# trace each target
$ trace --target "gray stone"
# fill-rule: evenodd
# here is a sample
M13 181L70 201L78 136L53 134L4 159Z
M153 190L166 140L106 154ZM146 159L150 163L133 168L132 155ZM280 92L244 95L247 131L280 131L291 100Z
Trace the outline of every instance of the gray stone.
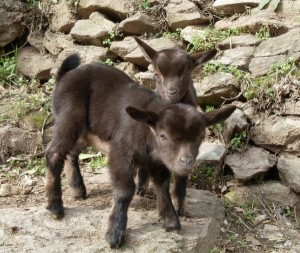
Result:
M274 117L269 117L263 120L258 124L251 128L250 132L251 138L255 143L256 145L261 146L274 152L284 152L294 153L295 155L300 156L300 119L296 117L283 117L272 116Z
M159 27L159 25L158 21L143 13L137 13L134 15L129 17L121 22L118 27L121 31L127 34L132 34L141 35L145 33L149 33L153 32L158 31Z
M68 4L64 1L60 3L52 6L54 7L50 9L52 14L50 19L49 20L49 25L51 30L55 32L60 32L69 33L76 21L75 16L72 12L71 9Z
M272 224L265 224L262 233L263 231L263 237L271 241L283 241L284 239L284 235L278 227Z
M116 65L115 66L115 67L124 72L130 77L133 79L134 79L134 77L139 71L137 67L133 64L128 62L122 62Z
M276 157L268 152L261 148L253 147L249 147L246 151L242 153L238 152L233 153L228 155L225 160L225 164L229 166L233 171L235 178L241 181L247 181L259 175L261 175L268 171L275 165L276 161Z
M156 85L155 83L154 74L151 72L140 72L138 73L134 76L141 85L147 87L151 89L155 89Z
M256 33L260 30L262 26L267 26L272 33L272 34L279 35L285 33L290 29L297 27L298 25L297 23L292 21L287 17L286 18L282 17L279 21L277 14L275 12L268 10L264 10L254 9L251 11L251 15L245 15L241 16L237 19L223 19L215 23L215 28L220 29L227 29L232 28L234 29L239 28L244 29L252 33Z
M296 21L297 21L297 18L299 18L300 10L300 1L298 0L283 0L279 2L278 7L276 10L276 11L284 14L290 17Z
M114 30L116 25L112 22L104 17L104 16L97 12L95 12L90 15L90 19L82 20L78 20L75 24L70 33L75 40L85 45L89 45L102 46L102 44L103 40L107 38L109 36L109 32Z
M236 109L231 115L231 116L224 121L224 131L226 134L226 136L227 140L231 140L235 133L240 133L247 128L248 125L247 118L244 114L242 110L238 109Z
M199 37L203 39L204 40L206 38L205 31L206 26L187 26L180 32L180 36L186 41L190 43L191 43L196 39L194 38L199 38Z
M275 55L277 56L261 57L256 57L251 60L249 66L249 70L251 73L251 75L255 77L262 76L270 72L273 65L280 64L287 62L289 58L285 55Z
M195 166L207 165L208 164L216 165L220 166L223 162L225 155L227 152L227 150L224 144L220 142L212 142L204 141L199 148L199 152L198 154L195 162Z
M149 64L149 62L147 62L141 49L140 48L139 46L132 51L124 56L124 60L135 64L142 67L147 67ZM178 45L177 44L171 40L163 37L161 38L152 39L145 42L154 49L158 51L165 49L173 48Z
M36 48L40 53L41 54L46 54L46 52L45 48L43 44L44 33L42 31L36 30L38 31L32 31L28 37L27 38L28 43L32 46Z
M170 28L174 31L178 28L183 28L190 25L196 25L205 24L209 23L209 18L204 15L200 9L193 3L187 0L171 0L167 6L165 8L167 21Z
M38 148L41 143L42 143L40 134L28 131L8 125L1 128L0 129L0 152L1 156L0 158L3 162L9 156L11 156L21 154L33 154Z
M256 37L255 35L249 34L242 34L244 35L240 35L232 36L219 43L218 44L219 48L223 50L238 47L242 47L257 46L261 41L261 39Z
M70 47L74 45L71 35L66 35L62 33L57 32L55 33L51 32L51 30L48 30L45 34L43 40L43 45L51 54L56 56L63 50L68 47Z
M78 53L81 59L81 63L84 64L95 62L103 62L107 59L110 58L114 59L115 55L106 49L107 48L92 46L83 46L75 45L65 49L59 54L55 64L56 64L57 69L59 67L65 58L72 54L77 53Z
M53 68L55 64L53 59L48 55L42 55L34 48L29 46L19 49L18 51L17 58L17 68L19 72L26 76L31 78L44 79L49 79L50 77L50 72L52 68Z
M261 184L252 185L246 186L241 186L225 194L225 197L230 201L235 204L242 206L251 200L255 201L255 207L263 207L262 202L271 206L275 205L276 206L285 206L296 207L298 210L300 207L300 196L291 191L288 187L283 185L277 181L268 181Z
M0 197L5 197L14 195L18 194L18 189L14 186L8 183L4 183L6 184L1 184L0 189Z
M280 178L295 192L300 194L300 158L293 156L288 157L283 155L279 157L277 165L280 174Z
M207 77L200 81L193 80L200 106L201 105L207 105L207 104L216 106L221 104L224 100L224 98L231 98L236 96L239 92L240 87L237 79L230 73L219 72Z
M256 57L263 57L286 54L288 51L289 53L296 52L300 52L300 28L296 28L280 36L272 38L269 39L264 41L258 46L254 55Z
M48 211L43 207L34 207L25 209L19 208L0 209L0 231L1 237L4 243L0 248L5 252L9 252L12 247L16 250L11 252L46 252L52 253L75 252L89 253L92 252L115 252L115 249L110 249L105 239L105 233L110 210L106 209L104 210L94 209L90 207L67 207L64 219L58 221L53 219L47 215ZM122 252L209 252L215 243L220 229L220 225L214 218L181 218L182 229L179 234L167 232L163 229L156 211L142 210L134 210L130 207L128 215L128 226L125 245L121 247ZM13 237L10 232L14 227L23 233L15 233ZM214 204L209 208L214 211ZM196 195L194 201L198 201ZM206 200L210 201L211 197Z
M300 100L294 101L296 100L286 100L284 103L283 110L283 114L286 115L300 116Z
M4 47L5 46L19 37L23 34L24 28L21 22L22 22L24 14L20 12L9 12L1 8L0 9L0 47Z
M259 4L260 0L216 0L213 4L213 6L214 10L222 14L226 14L243 13L247 8L248 7L257 7Z
M82 17L83 18L88 18L92 12L98 11L102 13L106 14L111 17L114 18L121 20L125 19L125 18L131 14L131 12L134 8L136 5L140 4L140 0L117 0L119 1L104 0L98 1L100 0L82 0L79 2L78 9L78 15Z
M238 67L242 69L247 69L251 57L252 57L255 50L255 48L253 47L237 47L235 48L226 50L222 53L221 57L216 60L212 61L212 63L219 63L225 65L230 65Z
M20 0L2 0L0 3L0 8L3 9L4 9L9 12L21 12L25 13L30 11L31 9L30 5L29 4L25 2L21 2Z
M110 50L120 57L124 60L125 56L133 51L138 48L138 44L135 41L133 37L128 36L122 41L113 41L110 47Z

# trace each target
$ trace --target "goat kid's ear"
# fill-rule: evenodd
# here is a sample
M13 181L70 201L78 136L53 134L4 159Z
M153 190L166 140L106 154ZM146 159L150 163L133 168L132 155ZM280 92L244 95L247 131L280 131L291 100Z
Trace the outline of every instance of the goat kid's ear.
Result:
M146 111L138 109L134 107L128 106L130 107L126 107L126 111L129 115L132 118L137 121L142 122L154 128L159 119L159 115L151 111Z
M192 57L194 61L195 66L202 64L210 60L217 54L217 50L215 49L211 49L209 50L197 53L192 55Z
M223 121L225 120L235 111L236 107L237 106L231 105L227 105L229 106L225 106L222 108L218 109L208 112L204 113L204 116L206 120L206 123L207 127Z
M152 63L157 53L157 51L156 51L144 42L137 37L134 37L135 40L141 49L146 59L149 63Z

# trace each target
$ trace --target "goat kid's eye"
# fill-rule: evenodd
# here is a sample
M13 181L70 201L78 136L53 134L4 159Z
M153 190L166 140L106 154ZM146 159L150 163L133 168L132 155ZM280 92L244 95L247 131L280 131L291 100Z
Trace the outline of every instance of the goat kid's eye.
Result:
M159 136L162 140L166 140L167 138L165 134L164 133L160 133Z

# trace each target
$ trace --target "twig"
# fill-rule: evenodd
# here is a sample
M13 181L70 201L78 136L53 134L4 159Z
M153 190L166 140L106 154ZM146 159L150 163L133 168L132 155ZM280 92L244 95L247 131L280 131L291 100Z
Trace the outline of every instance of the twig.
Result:
M260 202L266 211L269 217L273 222L274 220L274 219L272 215L266 207L264 202L263 204L263 202L260 198L259 200Z
M241 217L235 214L233 214L234 216L240 220L240 221L248 230L252 230L252 228L251 228L245 223Z

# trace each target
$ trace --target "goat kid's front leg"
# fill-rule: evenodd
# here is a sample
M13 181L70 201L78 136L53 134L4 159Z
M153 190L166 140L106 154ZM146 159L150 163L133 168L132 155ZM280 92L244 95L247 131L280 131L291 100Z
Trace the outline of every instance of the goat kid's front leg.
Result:
M188 177L184 176L179 176L175 175L175 182L173 192L173 200L175 207L176 211L179 216L183 216L185 211L186 201L186 189Z
M113 182L114 187L113 194L114 204L110 216L109 215L108 228L106 234L106 238L111 248L118 248L124 243L125 239L126 230L127 222L127 216L128 208L134 194L135 190L135 186L133 176L132 178L128 178L124 180L124 178L118 182Z
M161 173L154 175L153 176L153 180L155 184L156 188L157 196L157 201L159 214L162 218L164 221L164 228L168 231L178 231L181 229L181 225L179 219L172 202L170 192L169 190L170 186L170 180L171 176L169 171L166 169L158 169Z

